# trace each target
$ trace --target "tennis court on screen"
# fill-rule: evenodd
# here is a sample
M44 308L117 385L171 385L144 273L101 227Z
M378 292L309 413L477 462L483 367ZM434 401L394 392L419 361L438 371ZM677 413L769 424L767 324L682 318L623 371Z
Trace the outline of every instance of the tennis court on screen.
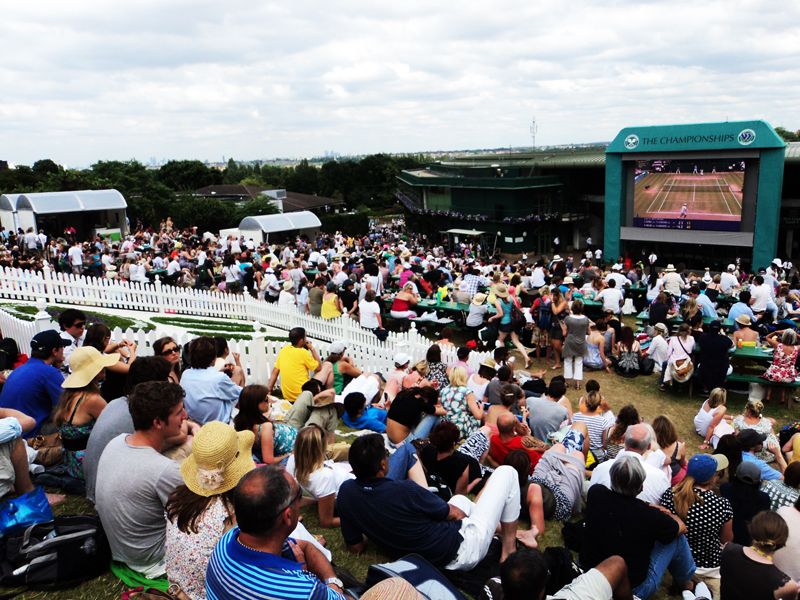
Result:
M731 172L696 174L668 173L654 173L650 172L636 179L634 199L634 216L642 218L684 218L688 219L741 220L744 172Z

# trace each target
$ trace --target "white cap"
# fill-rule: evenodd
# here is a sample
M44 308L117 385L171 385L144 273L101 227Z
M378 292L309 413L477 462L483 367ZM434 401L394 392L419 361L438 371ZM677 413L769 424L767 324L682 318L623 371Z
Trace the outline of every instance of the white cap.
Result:
M346 346L345 342L341 341L336 341L331 343L329 347L329 352L332 354L342 354L346 351Z
M775 258L771 263L777 266L780 267L782 266L782 262L780 258Z
M394 355L393 361L395 365L403 366L408 364L411 360L411 356L403 352L399 352Z
M730 271L735 271L736 268L734 264L730 264L727 266L727 270Z

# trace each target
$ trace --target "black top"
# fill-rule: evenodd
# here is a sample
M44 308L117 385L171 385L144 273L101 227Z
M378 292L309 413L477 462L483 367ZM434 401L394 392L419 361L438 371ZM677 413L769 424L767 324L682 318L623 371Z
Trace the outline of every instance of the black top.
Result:
M383 477L367 481L350 480L343 483L338 492L336 500L336 511L341 519L341 531L346 544L353 545L361 542L364 535L395 558L410 553L418 553L439 568L445 566L455 558L463 539L459 532L461 525L461 520L448 521L449 505L439 497L410 480L394 481Z
M742 546L736 543L728 543L722 551L721 556L721 600L775 600L774 591L782 586L789 580L788 576L772 564L758 563L745 555Z
M481 471L479 463L473 458L456 451L441 460L437 460L437 449L432 445L428 444L421 449L420 454L420 459L426 471L441 476L452 492L455 493L457 480L463 475L465 469L469 468L468 479L470 481L481 477Z
M667 317L669 308L667 304L663 303L655 303L650 305L648 320L650 325L653 326L658 323L662 323L669 328L668 319Z
M684 520L687 528L687 540L697 567L706 568L718 567L721 553L720 534L722 526L733 518L733 512L729 501L713 492L694 487L694 491L703 499L693 504ZM670 487L662 496L661 505L676 514L673 492Z
M668 543L675 539L679 532L679 525L673 518L641 500L623 496L597 483L589 489L585 514L585 536L580 555L581 567L585 570L593 568L604 560L614 555L620 555L626 562L631 586L635 587L643 582L647 574L652 550L656 541Z
M752 540L748 528L750 522L755 515L763 510L770 510L770 500L768 495L752 485L745 484L734 481L723 484L720 488L720 494L729 500L733 511L733 524L734 542L743 545L750 545Z
M424 398L409 391L401 391L395 398L388 410L387 419L391 419L410 429L415 429L422 419L424 413L430 415L435 414L435 402L428 404Z
M358 300L358 296L355 292L350 289L343 289L339 294L341 301L347 312L348 312L352 309L354 305Z
M714 333L708 333L701 336L699 341L700 349L699 355L700 371L700 377L706 389L710 390L716 387L720 387L724 384L730 362L728 352L734 342L727 336Z
M120 397L126 395L126 383L127 375L122 373L117 373L106 369L105 378L100 387L100 394L107 402Z

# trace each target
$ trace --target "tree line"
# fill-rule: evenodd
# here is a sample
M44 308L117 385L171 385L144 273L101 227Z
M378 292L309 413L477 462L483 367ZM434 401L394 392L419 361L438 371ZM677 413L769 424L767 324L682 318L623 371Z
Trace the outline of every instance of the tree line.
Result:
M210 185L241 184L286 189L293 192L324 196L342 200L348 209L379 210L394 205L395 176L403 169L416 168L428 162L424 156L373 154L359 159L331 160L317 166L305 160L294 166L276 166L230 159L224 169L213 168L198 160L172 160L153 170L137 161L100 161L85 169L66 169L50 159L37 160L32 166L20 165L13 169L0 169L0 193L22 193L114 188L121 192L128 202L128 215L132 225L156 226L170 215L177 226L197 225L202 231L236 226L244 216L274 213L276 208L267 200L255 200L240 204L217 199L201 199L191 195L196 190Z

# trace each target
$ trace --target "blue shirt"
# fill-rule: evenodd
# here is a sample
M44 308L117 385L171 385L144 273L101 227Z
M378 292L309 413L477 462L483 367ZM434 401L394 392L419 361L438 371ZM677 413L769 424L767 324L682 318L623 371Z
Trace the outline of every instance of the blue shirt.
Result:
M740 328L739 324L735 322L735 319L741 315L747 315L751 318L751 323L755 321L755 316L750 306L742 302L737 302L731 306L729 313L728 318L732 320L736 329Z
M743 451L742 454L742 460L756 464L761 469L761 478L763 481L772 480L778 480L782 477L780 472L770 466L764 461L758 458L751 453Z
M702 293L697 296L696 300L697 304L700 308L704 318L706 317L714 319L717 319L718 317L716 309L713 303L709 297Z
M342 418L345 424L349 427L355 429L366 429L380 433L385 432L386 426L387 411L385 410L373 407L367 407L364 411L357 419L351 419L347 412L343 413Z
M58 401L63 390L61 386L64 380L63 374L56 368L37 358L30 358L27 362L16 369L10 374L0 393L0 407L14 409L19 411L35 419L37 425L31 430L22 436L26 438L34 437L39 434L42 424L47 420Z
M329 588L313 574L303 569L302 564L298 563L288 543L289 537L284 543L280 556L245 548L238 542L239 528L235 527L222 536L212 553L208 563L205 588L208 600L239 600L243 598L282 598L296 600L344 600L344 596Z
M202 425L208 422L217 420L226 423L230 421L232 408L237 401L242 388L231 381L230 377L212 367L204 369L188 369L181 375L181 385L185 392L185 408L190 419Z
M341 531L346 544L353 545L361 542L364 535L393 556L400 556L413 552L419 554L438 567L444 567L455 559L463 539L459 532L461 525L461 520L447 520L449 505L439 497L410 480L395 481L385 478L366 480L349 480L342 484L336 497L336 511L341 519Z

